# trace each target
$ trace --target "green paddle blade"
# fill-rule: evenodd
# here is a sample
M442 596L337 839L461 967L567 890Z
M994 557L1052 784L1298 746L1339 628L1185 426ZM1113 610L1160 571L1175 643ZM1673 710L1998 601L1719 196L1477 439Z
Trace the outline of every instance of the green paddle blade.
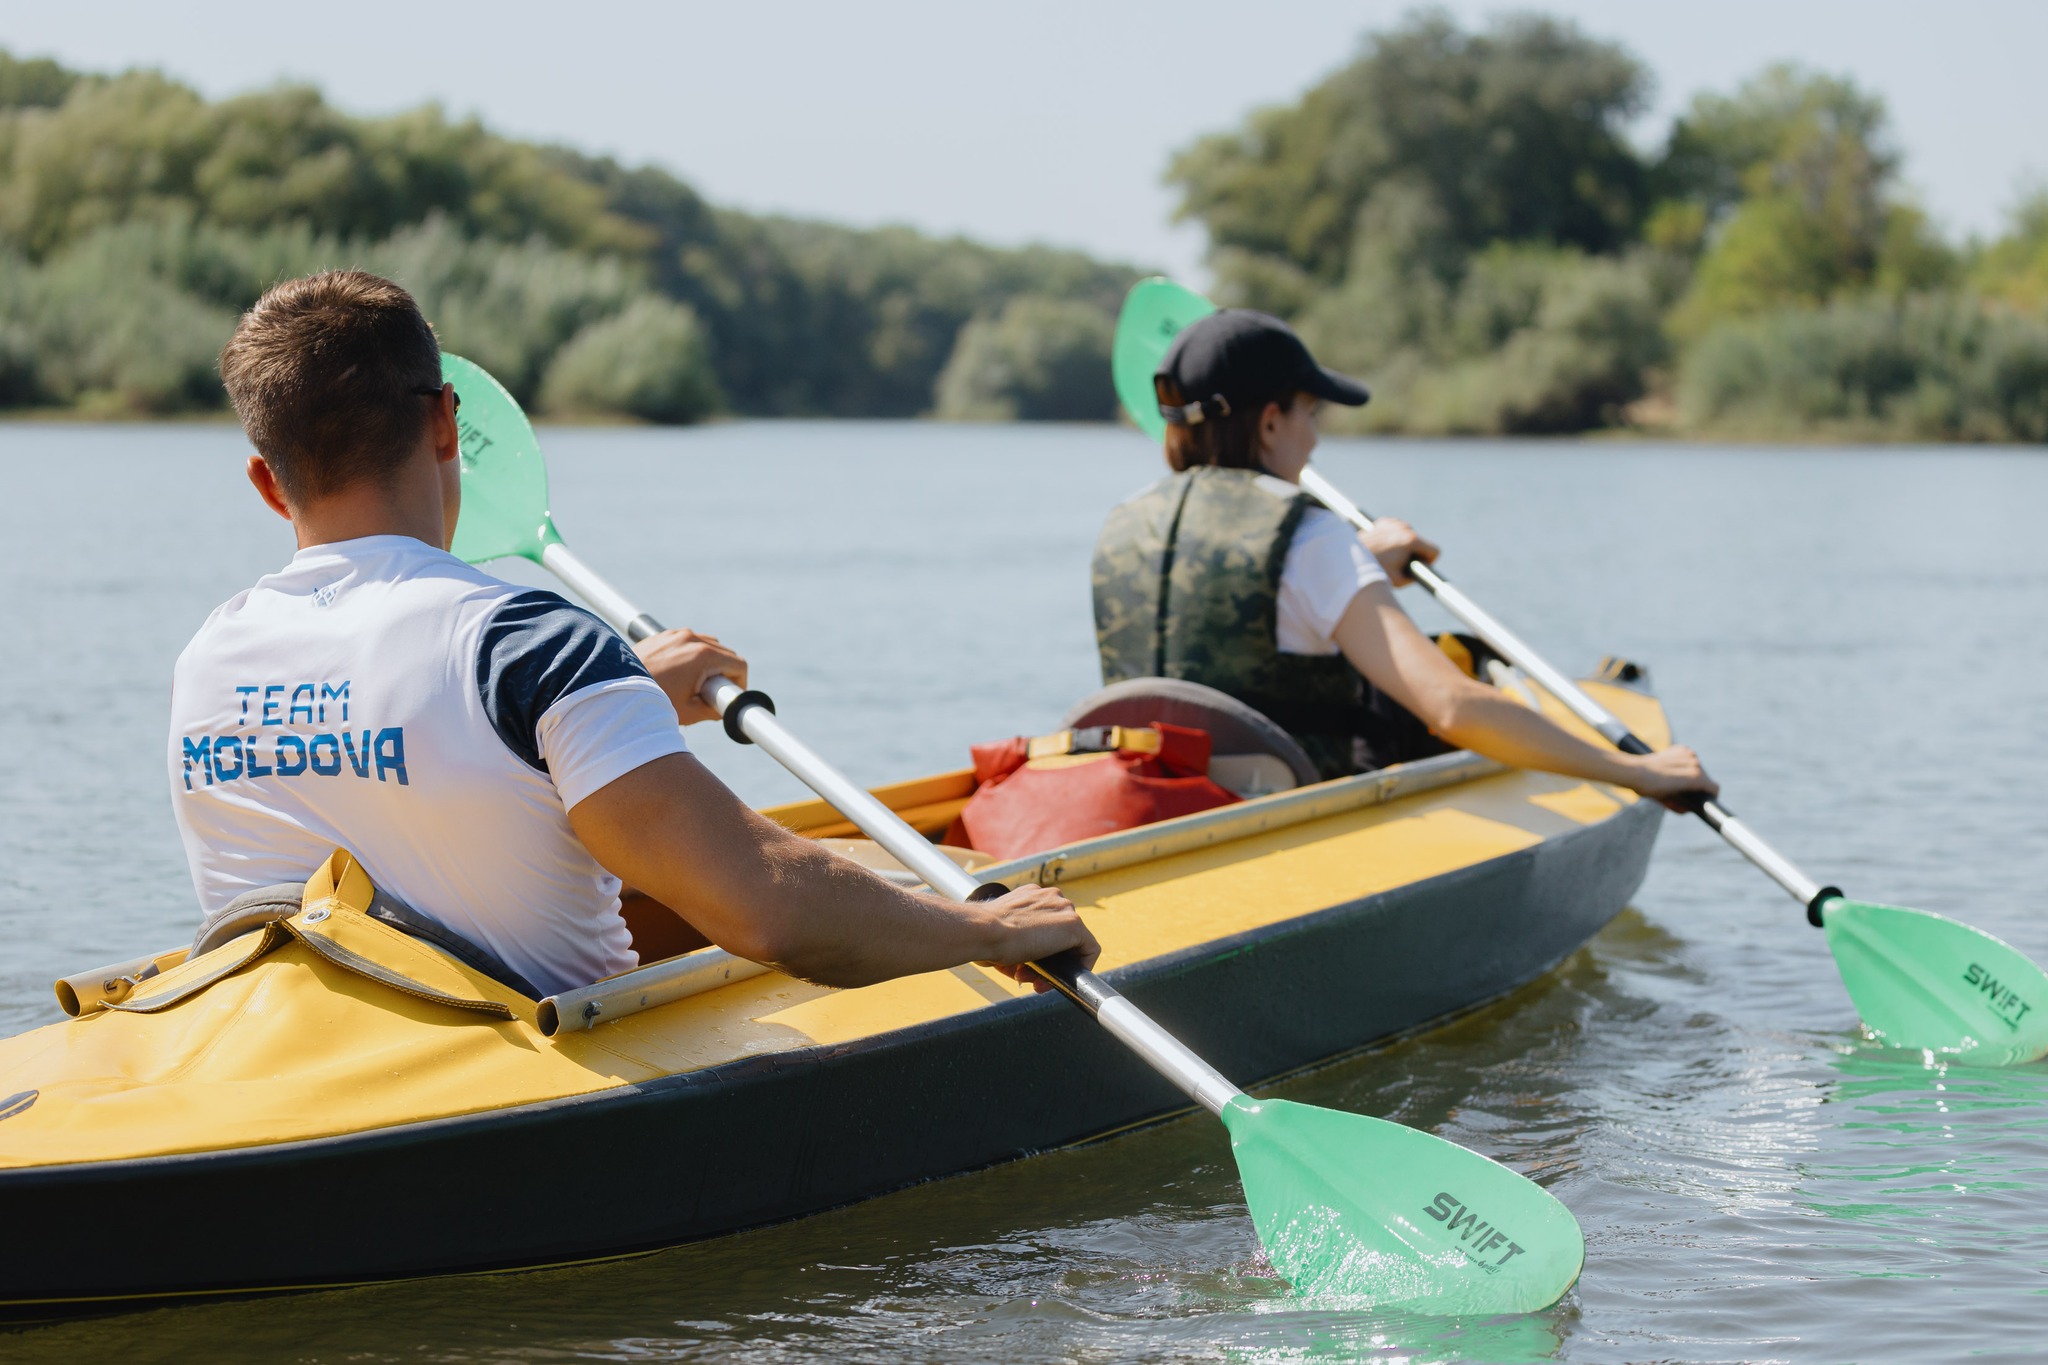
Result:
M2048 1054L2048 973L2003 941L1961 923L1920 910L1857 902L1837 897L1822 903L1823 925L1841 976L1867 1028L1888 1046L1962 1055L1972 1062L1995 1065L2032 1061Z
M539 562L546 545L560 541L550 519L545 465L532 426L516 401L487 371L462 357L443 352L443 380L453 384L462 403L457 417L461 446L462 503L451 553L473 564L515 555Z
M1112 364L1114 386L1124 408L1140 428L1155 439L1163 439L1166 423L1159 410L1152 379L1175 337L1190 324L1217 310L1207 299L1163 277L1152 277L1135 284L1128 294L1122 308L1113 341Z
M1256 1102L1239 1095L1223 1111L1254 1223L1275 1268L1299 1293L1364 1298L1377 1307L1404 1308L1446 1316L1533 1312L1557 1302L1577 1280L1584 1261L1584 1237L1572 1213L1535 1183L1478 1154L1425 1132L1369 1117L1278 1100Z

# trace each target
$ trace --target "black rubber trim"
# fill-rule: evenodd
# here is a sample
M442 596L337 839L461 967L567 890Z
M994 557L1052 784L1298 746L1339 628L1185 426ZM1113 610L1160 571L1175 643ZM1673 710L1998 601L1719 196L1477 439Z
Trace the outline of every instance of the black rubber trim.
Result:
M1821 888L1806 906L1806 918L1814 928L1825 928L1821 908L1828 899L1844 898L1844 892L1838 887L1830 885Z
M755 706L764 707L771 715L776 713L776 708L769 694L756 690L745 690L729 704L722 718L723 727L730 738L741 745L754 743L743 731L740 724L746 710Z

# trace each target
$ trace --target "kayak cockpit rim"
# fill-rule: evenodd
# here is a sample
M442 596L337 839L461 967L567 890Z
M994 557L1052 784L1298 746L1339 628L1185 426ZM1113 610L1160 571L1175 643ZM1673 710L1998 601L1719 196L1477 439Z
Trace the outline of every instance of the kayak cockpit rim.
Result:
M986 882L1054 884L1182 854L1506 772L1506 766L1472 752L1459 751L1260 797L1239 803L1066 845L1053 850L976 869L975 875ZM584 1030L773 970L712 946L645 966L540 1000L536 1023L544 1035Z

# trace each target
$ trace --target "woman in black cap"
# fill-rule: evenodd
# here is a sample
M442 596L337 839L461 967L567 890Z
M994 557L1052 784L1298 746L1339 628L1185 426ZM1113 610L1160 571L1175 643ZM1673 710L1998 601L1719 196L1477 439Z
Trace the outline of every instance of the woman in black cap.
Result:
M1677 745L1640 758L1584 741L1466 672L1412 623L1393 596L1411 558L1434 561L1438 549L1399 520L1379 519L1364 537L1296 486L1317 442L1316 410L1325 401L1357 406L1369 400L1363 384L1319 366L1285 323L1256 311L1225 309L1192 324L1175 340L1153 382L1168 425L1164 452L1172 474L1112 510L1099 540L1093 566L1094 609L1105 684L1148 675L1185 679L1222 690L1264 713L1298 740L1326 779L1454 748L1474 750L1505 763L1616 784L1662 800L1690 791L1718 791L1691 750Z

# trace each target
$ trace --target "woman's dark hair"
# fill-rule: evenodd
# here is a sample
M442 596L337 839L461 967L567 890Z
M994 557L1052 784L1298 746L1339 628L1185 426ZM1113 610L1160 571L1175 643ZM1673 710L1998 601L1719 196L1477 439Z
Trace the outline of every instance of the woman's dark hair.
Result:
M1207 416L1196 424L1168 423L1164 447L1168 466L1176 472L1203 465L1263 471L1259 445L1259 425L1266 401L1277 402L1284 412L1291 412L1299 395L1290 393L1231 410L1227 415ZM1191 401L1171 378L1161 375L1154 378L1156 396L1161 405L1183 406Z

